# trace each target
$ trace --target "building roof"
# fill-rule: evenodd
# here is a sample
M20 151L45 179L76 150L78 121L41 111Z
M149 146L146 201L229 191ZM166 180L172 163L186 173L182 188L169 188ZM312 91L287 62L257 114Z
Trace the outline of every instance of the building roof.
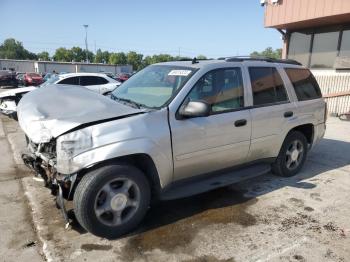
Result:
M291 30L314 27L346 23L350 23L350 0L281 0L277 1L277 4L272 4L270 0L268 2L265 6L265 27Z

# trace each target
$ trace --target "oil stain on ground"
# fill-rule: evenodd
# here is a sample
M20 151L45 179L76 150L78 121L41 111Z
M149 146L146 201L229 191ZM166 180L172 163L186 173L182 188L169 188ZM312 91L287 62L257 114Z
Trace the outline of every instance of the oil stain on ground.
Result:
M91 244L83 244L82 246L81 244L81 249L87 251L100 250L105 251L113 249L111 245L107 245Z
M234 258L224 259L218 259L213 256L202 256L200 257L188 260L184 260L183 262L235 262Z
M248 207L256 203L258 199L248 199L243 197L244 192L238 192L228 188L223 188L189 198L172 201L162 202L157 206L154 206L146 217L144 223L141 227L141 233L137 232L137 234L129 239L122 251L122 256L125 260L129 261L133 260L145 252L157 249L169 252L173 252L179 249L184 253L189 253L191 242L199 231L209 225L235 223L244 227L255 225L257 222L257 218L246 211ZM200 261L216 261L214 260L197 260Z

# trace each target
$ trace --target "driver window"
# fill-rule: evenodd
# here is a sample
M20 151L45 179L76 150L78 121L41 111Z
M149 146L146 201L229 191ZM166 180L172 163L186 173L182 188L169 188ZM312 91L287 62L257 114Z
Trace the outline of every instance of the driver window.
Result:
M213 113L218 112L223 112L236 109L242 108L244 105L244 93L242 75L240 68L228 68L226 69L222 69L216 70L209 72L200 79L193 88L188 96L191 101L199 101L199 100L207 102L210 106Z

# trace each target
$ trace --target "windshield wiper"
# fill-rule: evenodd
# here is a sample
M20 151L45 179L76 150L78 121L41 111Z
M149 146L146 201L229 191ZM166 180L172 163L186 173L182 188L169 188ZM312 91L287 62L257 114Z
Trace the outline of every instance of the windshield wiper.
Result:
M147 107L144 104L138 103L132 100L124 98L116 97L116 96L112 94L111 97L114 101L115 100L126 103L130 104L134 106L139 109L142 107Z

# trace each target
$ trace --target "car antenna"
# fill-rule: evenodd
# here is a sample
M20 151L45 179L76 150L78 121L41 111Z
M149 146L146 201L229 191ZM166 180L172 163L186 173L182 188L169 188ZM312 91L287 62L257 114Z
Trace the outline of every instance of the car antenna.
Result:
M199 62L195 56L192 60L192 64L195 64L199 63Z

